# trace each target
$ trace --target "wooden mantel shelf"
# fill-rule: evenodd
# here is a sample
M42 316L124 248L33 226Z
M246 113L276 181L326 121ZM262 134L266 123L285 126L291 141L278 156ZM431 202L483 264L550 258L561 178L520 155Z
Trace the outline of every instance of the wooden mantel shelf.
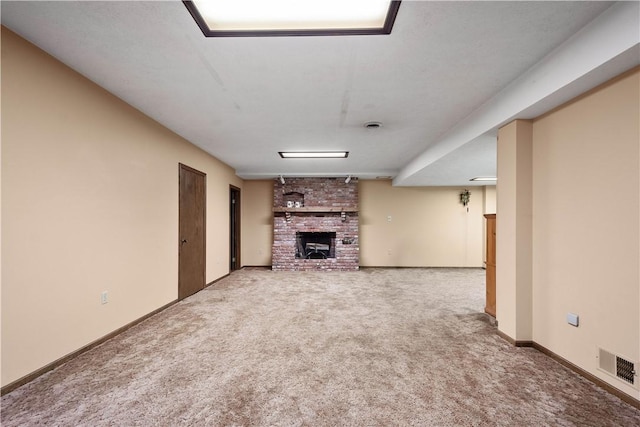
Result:
M297 208L293 207L292 208L284 207L274 207L272 212L299 213L330 213L335 212L339 213L344 212L358 212L358 208L354 207L315 207L301 207Z

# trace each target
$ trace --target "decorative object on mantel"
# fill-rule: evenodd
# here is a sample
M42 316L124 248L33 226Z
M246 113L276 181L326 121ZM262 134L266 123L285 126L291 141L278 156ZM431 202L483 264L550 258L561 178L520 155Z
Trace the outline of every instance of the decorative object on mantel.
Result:
M304 194L296 191L289 192L285 192L283 197L287 208L300 208L304 206Z
M346 214L343 210L341 213L341 218L342 222L345 222L346 220Z
M470 194L471 194L466 188L464 191L460 193L460 203L463 204L464 207L467 207L467 212L469 212L468 203L469 205L470 198Z

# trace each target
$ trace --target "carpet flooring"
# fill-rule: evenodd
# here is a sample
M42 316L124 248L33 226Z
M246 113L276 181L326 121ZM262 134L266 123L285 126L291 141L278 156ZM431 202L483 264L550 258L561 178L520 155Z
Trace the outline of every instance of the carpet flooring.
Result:
M601 389L532 348L517 348L500 339L484 312L484 271L479 269L366 269L356 272L274 272L267 269L243 269L171 307L71 361L2 397L1 426L53 425L58 426L640 426L640 411Z

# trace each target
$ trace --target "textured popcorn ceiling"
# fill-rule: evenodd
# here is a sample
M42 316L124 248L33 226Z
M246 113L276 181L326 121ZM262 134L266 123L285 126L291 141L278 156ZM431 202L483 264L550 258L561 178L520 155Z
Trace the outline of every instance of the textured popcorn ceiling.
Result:
M393 176L395 185L473 185L467 181L475 176L495 174L495 137L497 127L514 118L531 118L638 64L638 2L436 2L403 0L391 35L372 36L244 38L206 39L181 2L12 2L1 1L3 24L183 137L232 166L243 179L272 178L281 174L300 176ZM282 160L277 151L349 150L349 159ZM364 129L364 122L382 121L380 130Z

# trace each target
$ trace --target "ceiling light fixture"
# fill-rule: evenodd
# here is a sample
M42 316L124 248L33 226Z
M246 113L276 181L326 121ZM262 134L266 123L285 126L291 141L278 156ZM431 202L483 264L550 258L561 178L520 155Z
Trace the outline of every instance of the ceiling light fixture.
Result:
M193 0L195 1L182 1L206 37L294 36L343 35L359 35L390 34L400 5L401 1L379 0L257 0Z
M497 178L495 177L476 177L469 180L472 181L476 181L474 182L485 181L497 181Z
M278 152L282 158L347 158L349 153L348 151L333 151L329 152Z

